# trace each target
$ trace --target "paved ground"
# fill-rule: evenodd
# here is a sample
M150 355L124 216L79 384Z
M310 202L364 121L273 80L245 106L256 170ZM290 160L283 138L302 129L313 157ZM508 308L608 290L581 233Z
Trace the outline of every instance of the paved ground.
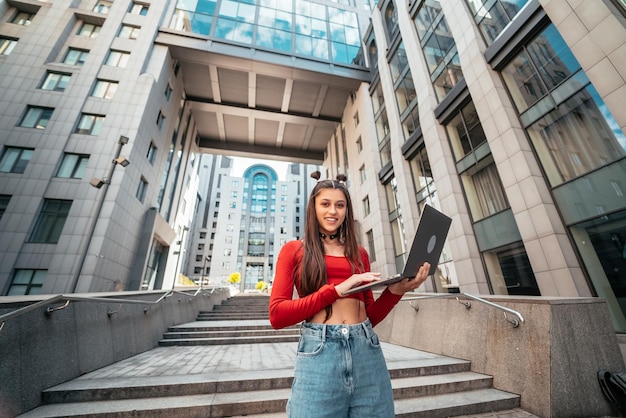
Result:
M244 373L257 374L261 371L278 370L288 370L293 367L297 343L264 343L262 344L241 344L228 346L187 346L159 347L105 367L79 377L76 382L83 380L115 378L116 381L125 380L131 381L145 377L158 378L173 377L178 381L192 380L200 375L226 373ZM423 360L440 356L395 345L383 343L383 350L388 363L394 362L413 361L418 357ZM519 409L500 411L501 412L464 416L459 418L531 418L536 416ZM211 321L211 326L219 326L223 322L232 325L235 321ZM267 324L267 321L257 321L261 324ZM251 321L245 321L249 326Z

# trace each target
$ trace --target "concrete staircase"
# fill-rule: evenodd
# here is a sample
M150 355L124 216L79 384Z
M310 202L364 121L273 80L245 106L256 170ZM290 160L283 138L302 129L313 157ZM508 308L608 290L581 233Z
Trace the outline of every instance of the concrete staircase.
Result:
M29 418L36 417L236 417L245 416L255 418L285 417L285 406L289 395L298 336L298 327L277 331L271 329L267 316L267 295L239 295L229 299L210 312L201 312L195 322L171 327L155 349L48 389L42 393L43 405L20 416ZM383 348L392 379L397 417L447 417L507 410L519 407L519 396L492 388L492 377L471 372L469 362L384 343Z

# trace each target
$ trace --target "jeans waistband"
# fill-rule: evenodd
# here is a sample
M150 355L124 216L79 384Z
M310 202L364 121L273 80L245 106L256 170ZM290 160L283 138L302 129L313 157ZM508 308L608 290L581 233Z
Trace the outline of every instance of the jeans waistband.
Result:
M367 319L360 323L351 325L345 324L336 324L338 325L304 322L301 326L300 334L303 335L317 336L324 340L327 337L336 337L345 338L361 336L370 337L374 332L369 319Z

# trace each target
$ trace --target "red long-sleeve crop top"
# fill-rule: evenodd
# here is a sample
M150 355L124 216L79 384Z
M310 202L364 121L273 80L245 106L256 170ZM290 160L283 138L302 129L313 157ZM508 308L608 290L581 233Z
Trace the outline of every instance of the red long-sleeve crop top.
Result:
M323 310L340 298L334 286L341 283L352 275L350 263L345 257L325 256L328 282L315 292L304 297L293 299L295 282L299 275L298 269L302 258L303 245L302 241L290 241L283 246L278 257L269 306L269 317L273 328L279 329L299 323ZM385 289L379 298L374 300L372 291L368 290L347 296L359 299L365 302L367 316L373 327L384 319L402 297L401 295L396 295ZM364 265L364 272L370 271L369 257L366 250L360 246L360 255Z

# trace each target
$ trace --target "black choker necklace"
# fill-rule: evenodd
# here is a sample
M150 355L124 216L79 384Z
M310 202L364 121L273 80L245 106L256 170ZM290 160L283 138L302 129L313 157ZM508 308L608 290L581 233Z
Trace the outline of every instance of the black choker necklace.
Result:
M335 239L338 235L339 234L330 234L329 237L330 241L331 240ZM320 237L323 239L327 238L326 237L326 234L320 233Z

